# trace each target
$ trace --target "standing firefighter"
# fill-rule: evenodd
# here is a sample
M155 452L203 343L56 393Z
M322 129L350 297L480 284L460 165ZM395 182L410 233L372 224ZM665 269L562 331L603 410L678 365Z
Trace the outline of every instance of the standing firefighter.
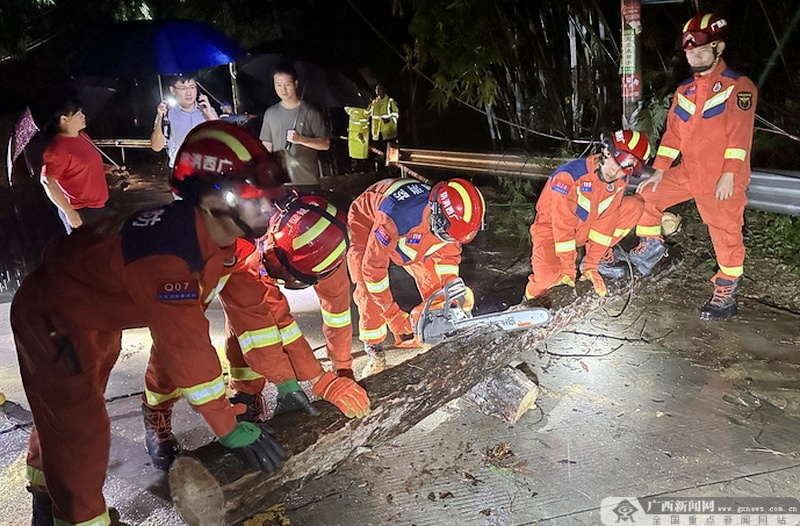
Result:
M233 248L238 237L256 238L267 231L272 192L281 185L280 172L260 143L232 124L213 122L200 125L187 135L205 145L193 159L193 167L207 170L187 173L177 191L183 200L156 209L141 211L123 221L102 221L59 240L46 251L43 264L26 278L13 300L11 316L23 382L36 424L31 436L28 474L34 497L34 524L85 525L105 526L112 522L102 494L110 448L110 422L103 393L120 350L121 330L148 326L154 341L153 350L178 389L205 420L222 445L231 448L253 467L269 472L278 469L285 454L279 445L252 423L238 422L233 407L226 397L221 367L211 342L204 307L225 280L235 260Z
M450 281L458 277L462 245L471 241L484 224L485 205L482 195L476 187L464 179L453 179L438 183L433 188L411 179L385 179L372 185L352 203L348 217L351 234L351 246L347 259L351 278L355 284L354 300L359 310L359 337L365 344L365 351L372 359L367 369L372 374L385 368L385 358L381 345L387 335L387 327L395 335L395 345L416 345L410 315L399 307L390 291L389 274L390 262L402 267L414 278L423 302ZM472 309L473 298L470 291L465 310Z
M530 276L525 292L526 300L542 295L550 288L561 284L574 285L577 274L576 267L577 247L586 246L586 254L580 266L582 280L591 280L596 292L603 297L607 293L604 277L619 278L624 276L624 269L615 265L612 247L632 229L642 212L642 201L634 197L623 197L629 178L640 174L650 154L649 139L644 133L619 129L610 139L603 138L601 153L568 162L553 172L537 203L537 215L530 230L533 244L531 260L533 272Z
M750 79L728 68L721 56L726 46L724 39L727 23L725 19L712 14L698 14L683 26L682 46L694 75L677 87L667 119L667 126L657 152L652 176L640 184L637 191L645 200L644 212L636 228L641 243L630 252L629 258L641 274L647 275L666 253L666 246L661 235L660 223L663 211L670 206L694 199L700 214L709 231L719 268L711 280L715 287L712 297L701 309L700 318L706 320L724 320L737 313L736 295L741 279L745 254L742 231L747 186L750 180L750 156L758 91Z

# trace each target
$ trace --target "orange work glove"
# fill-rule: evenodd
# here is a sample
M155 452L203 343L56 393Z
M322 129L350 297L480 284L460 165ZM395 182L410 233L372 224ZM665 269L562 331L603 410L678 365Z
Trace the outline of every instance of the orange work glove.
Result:
M422 344L416 334L410 333L412 334L403 334L395 335L395 347L406 348L411 348L422 347Z
M597 269L588 269L583 271L580 280L583 281L591 281L595 291L599 296L607 296L607 288L605 282L603 278L600 274Z
M323 399L335 405L346 416L350 418L356 417L361 418L370 414L370 402L366 391L352 379L338 376L334 372L326 371L313 387L312 392Z
M571 276L571 274L563 273L558 279L553 286L556 286L564 284L574 288L575 286L575 279L574 272Z
M475 300L474 293L469 287L466 287L466 293L462 307L461 307L464 312L470 313L474 307Z
M413 330L409 314L399 309L396 314L387 320L388 327L395 336L397 340L401 340L400 336L405 335L413 335Z

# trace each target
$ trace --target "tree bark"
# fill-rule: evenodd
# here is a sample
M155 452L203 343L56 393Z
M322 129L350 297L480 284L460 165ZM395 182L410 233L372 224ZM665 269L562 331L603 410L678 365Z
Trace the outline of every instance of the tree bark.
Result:
M270 475L249 471L234 455L217 444L206 445L178 458L169 473L170 489L176 509L190 525L208 525L237 524L283 500L288 493L302 485L303 481L332 471L359 446L374 446L398 436L451 400L463 395L485 377L508 364L526 349L530 349L599 308L624 297L653 277L623 283L609 282L609 296L598 297L587 282L579 282L575 290L562 286L552 290L544 302L554 309L554 318L548 327L507 334L495 326L476 328L447 340L404 363L362 381L370 396L372 412L367 418L359 420L348 419L330 404L320 401L314 403L321 412L320 417L312 418L298 412L281 415L271 421L277 441L287 449L288 457L279 472ZM654 276L670 265L661 265Z

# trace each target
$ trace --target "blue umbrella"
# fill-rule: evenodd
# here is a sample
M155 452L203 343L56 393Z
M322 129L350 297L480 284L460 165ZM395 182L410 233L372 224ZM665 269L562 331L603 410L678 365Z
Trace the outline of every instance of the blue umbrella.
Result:
M152 75L186 75L205 68L231 63L246 53L241 47L227 36L208 25L200 22L185 20L156 20L123 22L112 24L103 29L92 40L92 44L80 54L73 70L79 74L107 77L140 77Z

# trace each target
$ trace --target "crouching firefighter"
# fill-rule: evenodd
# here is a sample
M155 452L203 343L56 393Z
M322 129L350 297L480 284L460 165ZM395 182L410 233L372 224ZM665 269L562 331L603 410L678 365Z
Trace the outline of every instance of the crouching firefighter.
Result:
M254 241L239 239L236 245L236 260L218 293L226 321L226 353L230 366L229 385L235 394L230 400L243 410L238 419L250 422L262 422L267 415L262 392L267 380L277 385L278 393L275 415L303 408L314 417L320 413L311 404L298 382L309 381L314 394L334 405L350 418L369 415L369 399L364 389L348 376L324 370L290 312L288 302L276 284L276 278L288 274L309 284L327 282L325 292L339 292L340 297L329 301L350 303L349 282L346 274L337 273L343 266L348 243L344 213L320 197L293 195L280 199L276 206L277 210L270 219L267 234ZM167 470L180 451L171 427L171 407L184 394L175 389L167 370L153 356L148 365L143 405L146 449L156 468ZM182 160L192 158L196 145L186 140L176 165L175 179L183 178ZM343 364L350 355L350 335L344 334L347 338L347 357L339 355L334 364Z
M382 346L388 330L392 332L397 346L420 346L414 335L410 315L399 307L390 291L389 274L390 261L401 267L413 277L423 302L450 281L458 278L463 243L469 243L484 226L485 206L483 196L473 184L463 179L453 179L437 183L433 188L412 179L385 179L372 185L352 203L348 217L351 234L351 247L347 257L348 269L355 286L354 299L359 311L359 336L371 361L364 374L380 372L385 366L385 356ZM470 290L464 310L471 310L474 300Z
M620 129L609 138L603 137L600 153L565 163L552 173L538 200L536 217L530 229L533 246L531 259L532 269L525 291L525 299L529 300L542 295L550 288L562 284L574 287L577 274L576 263L578 247L585 246L585 255L580 264L581 280L589 280L597 294L605 297L607 290L604 278L623 278L626 270L617 264L612 247L631 230L642 213L643 205L639 198L622 196L630 178L642 173L651 151L648 138L644 133Z
M210 337L204 311L207 297L215 292L235 261L234 247L237 238L261 236L267 229L273 194L281 188L280 173L260 143L233 125L213 121L196 127L189 136L200 141L224 135L228 148L219 148L219 141L208 140L208 148L199 148L193 166L215 168L187 173L179 190L183 200L154 209L140 211L126 219L110 218L55 241L46 249L42 265L26 278L12 301L11 318L23 382L35 421L28 457L28 477L34 496L34 525L113 525L102 491L109 457L110 423L103 393L120 350L122 329L148 327L154 342L152 351L169 375L175 387L203 417L219 442L254 468L269 472L279 469L285 454L281 446L254 424L237 421L234 408L226 397L221 367Z

